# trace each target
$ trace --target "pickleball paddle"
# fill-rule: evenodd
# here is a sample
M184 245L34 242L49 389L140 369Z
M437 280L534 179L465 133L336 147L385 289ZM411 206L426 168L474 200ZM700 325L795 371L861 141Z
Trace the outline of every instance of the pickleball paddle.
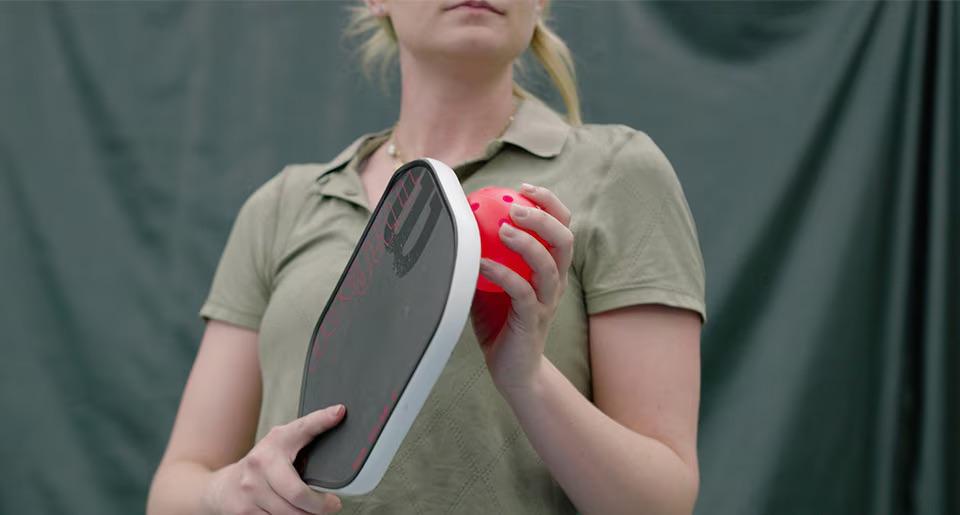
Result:
M315 489L345 495L360 495L373 490L382 477L447 362L467 322L478 279L481 248L477 222L455 173L441 161L425 158L407 163L394 173L313 330L304 365L298 416L338 403L347 405L347 414L337 426L321 434L301 450L293 463L304 482Z

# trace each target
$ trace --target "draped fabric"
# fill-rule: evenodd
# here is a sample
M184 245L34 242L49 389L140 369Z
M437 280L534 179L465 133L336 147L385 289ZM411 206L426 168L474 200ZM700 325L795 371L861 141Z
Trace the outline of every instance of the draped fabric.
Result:
M700 440L701 487L698 514L826 513L960 514L960 273L960 4L953 2L560 2L553 5L554 25L575 53L586 121L626 124L647 132L674 164L698 226L707 272L708 322L704 334ZM392 124L400 95L363 79L350 43L342 39L345 2L12 2L0 4L0 410L0 513L135 513L143 510L150 479L160 459L203 326L196 316L234 217L247 195L288 163L325 161L357 136ZM562 109L542 74L531 73L526 84Z

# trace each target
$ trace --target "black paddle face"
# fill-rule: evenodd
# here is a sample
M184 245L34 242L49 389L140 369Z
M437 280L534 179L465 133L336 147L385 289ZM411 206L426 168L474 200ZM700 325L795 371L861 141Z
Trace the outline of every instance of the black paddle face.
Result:
M347 415L339 425L318 437L301 451L296 461L297 468L306 483L336 490L348 485L357 475L428 345L438 325L448 298L456 254L456 237L451 213L433 172L424 164L411 164L396 173L388 186L315 328L306 359L299 416L339 403L347 405Z

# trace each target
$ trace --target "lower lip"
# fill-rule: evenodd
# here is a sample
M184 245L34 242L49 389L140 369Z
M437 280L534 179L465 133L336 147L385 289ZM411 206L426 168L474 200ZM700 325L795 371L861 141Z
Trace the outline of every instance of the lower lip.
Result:
M481 6L475 6L464 4L454 8L454 10L459 9L467 9L473 11L485 11L490 12L496 14L500 14L490 8Z

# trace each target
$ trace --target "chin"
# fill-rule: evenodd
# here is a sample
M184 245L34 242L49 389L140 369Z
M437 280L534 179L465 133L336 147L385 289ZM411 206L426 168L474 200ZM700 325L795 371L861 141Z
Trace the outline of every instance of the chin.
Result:
M503 35L494 33L488 29L479 27L477 28L461 28L456 36L439 42L434 48L434 53L449 58L468 58L474 60L478 60L494 62L511 62L521 53L521 49L515 48L510 43Z

